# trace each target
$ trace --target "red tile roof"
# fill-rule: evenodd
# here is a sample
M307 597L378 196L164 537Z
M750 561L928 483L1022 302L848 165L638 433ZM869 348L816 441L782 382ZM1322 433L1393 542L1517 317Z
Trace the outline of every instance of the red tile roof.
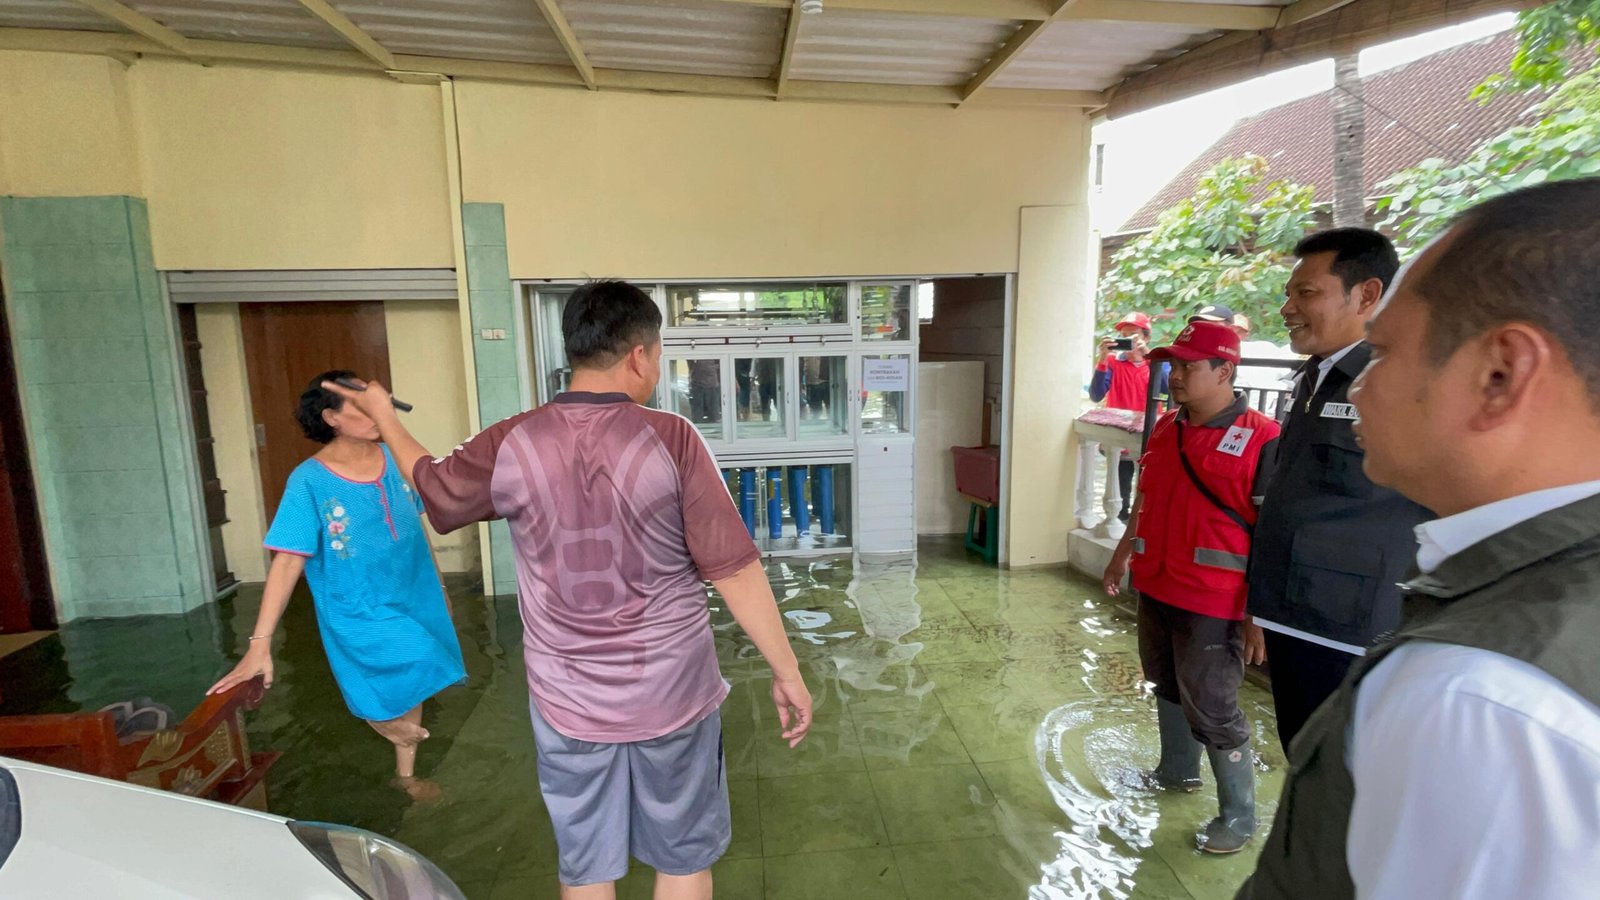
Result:
M1530 116L1534 102L1528 95L1505 94L1484 105L1468 95L1489 74L1504 71L1517 46L1514 32L1504 33L1446 50L1364 79L1366 114L1365 180L1368 198L1375 197L1377 185L1392 174L1434 156L1459 163L1482 142ZM1316 187L1316 201L1331 203L1333 143L1332 104L1334 89L1273 108L1243 119L1191 163L1123 224L1121 232L1149 230L1162 212L1191 195L1198 177L1225 159L1253 153L1267 158L1269 176Z

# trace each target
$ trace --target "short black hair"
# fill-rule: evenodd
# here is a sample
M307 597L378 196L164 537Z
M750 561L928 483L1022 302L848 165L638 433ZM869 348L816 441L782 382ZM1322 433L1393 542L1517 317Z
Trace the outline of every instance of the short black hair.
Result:
M1399 259L1395 246L1389 238L1372 229L1353 227L1342 227L1321 231L1305 237L1294 248L1293 255L1298 258L1331 251L1335 254L1330 270L1339 277L1346 293L1369 279L1378 279L1383 290L1387 290L1399 267Z
M353 371L340 369L324 372L311 379L305 391L300 395L295 414L295 418L306 437L318 443L329 444L338 434L322 417L323 411L331 409L337 411L343 407L343 398L321 386L324 381L333 381L339 378L358 378Z
M604 280L585 283L571 294L563 311L562 334L569 365L575 368L609 368L636 346L653 344L659 340L663 316L650 296L636 286L620 280Z
M1513 322L1524 322L1549 334L1562 348L1585 383L1594 412L1600 412L1600 215L1600 177L1548 183L1495 197L1461 214L1446 233L1446 241L1425 270L1419 271L1417 289L1428 309L1427 346L1434 363L1443 364L1465 343L1495 327Z
M1215 370L1221 367L1222 365L1231 363L1234 366L1230 373L1230 385L1236 383L1239 365L1233 361L1215 357L1208 360L1211 369Z

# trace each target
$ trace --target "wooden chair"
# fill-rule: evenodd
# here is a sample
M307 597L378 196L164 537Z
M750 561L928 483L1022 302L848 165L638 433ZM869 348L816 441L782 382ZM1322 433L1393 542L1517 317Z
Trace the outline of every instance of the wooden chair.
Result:
M259 677L222 694L206 697L199 707L175 727L118 739L114 714L108 712L0 717L0 755L263 811L267 809L266 773L282 754L274 752L251 753L244 725L243 711L258 707L266 690Z

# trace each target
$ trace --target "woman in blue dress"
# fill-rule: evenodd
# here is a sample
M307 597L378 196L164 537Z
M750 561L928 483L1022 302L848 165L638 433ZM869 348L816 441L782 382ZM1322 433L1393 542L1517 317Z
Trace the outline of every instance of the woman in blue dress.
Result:
M273 680L271 639L302 572L309 582L321 634L334 676L350 711L395 745L397 785L419 799L433 796L438 789L415 778L416 746L430 735L421 725L422 702L466 677L445 594L420 517L422 502L400 473L371 420L320 384L354 374L343 370L319 374L300 398L296 416L307 437L325 446L292 472L264 544L274 553L249 651L233 670L209 690L214 695L261 674L269 688Z

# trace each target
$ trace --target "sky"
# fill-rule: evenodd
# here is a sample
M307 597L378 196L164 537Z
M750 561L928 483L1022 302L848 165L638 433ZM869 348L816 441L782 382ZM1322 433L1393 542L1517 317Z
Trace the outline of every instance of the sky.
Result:
M1092 209L1094 226L1104 233L1114 233L1126 219L1199 154L1221 137L1238 119L1333 87L1333 61L1324 59L1101 124L1094 129L1094 143L1104 145L1103 185L1095 192ZM1398 66L1444 49L1504 31L1514 24L1514 13L1504 13L1369 48L1360 53L1360 66L1363 76Z

